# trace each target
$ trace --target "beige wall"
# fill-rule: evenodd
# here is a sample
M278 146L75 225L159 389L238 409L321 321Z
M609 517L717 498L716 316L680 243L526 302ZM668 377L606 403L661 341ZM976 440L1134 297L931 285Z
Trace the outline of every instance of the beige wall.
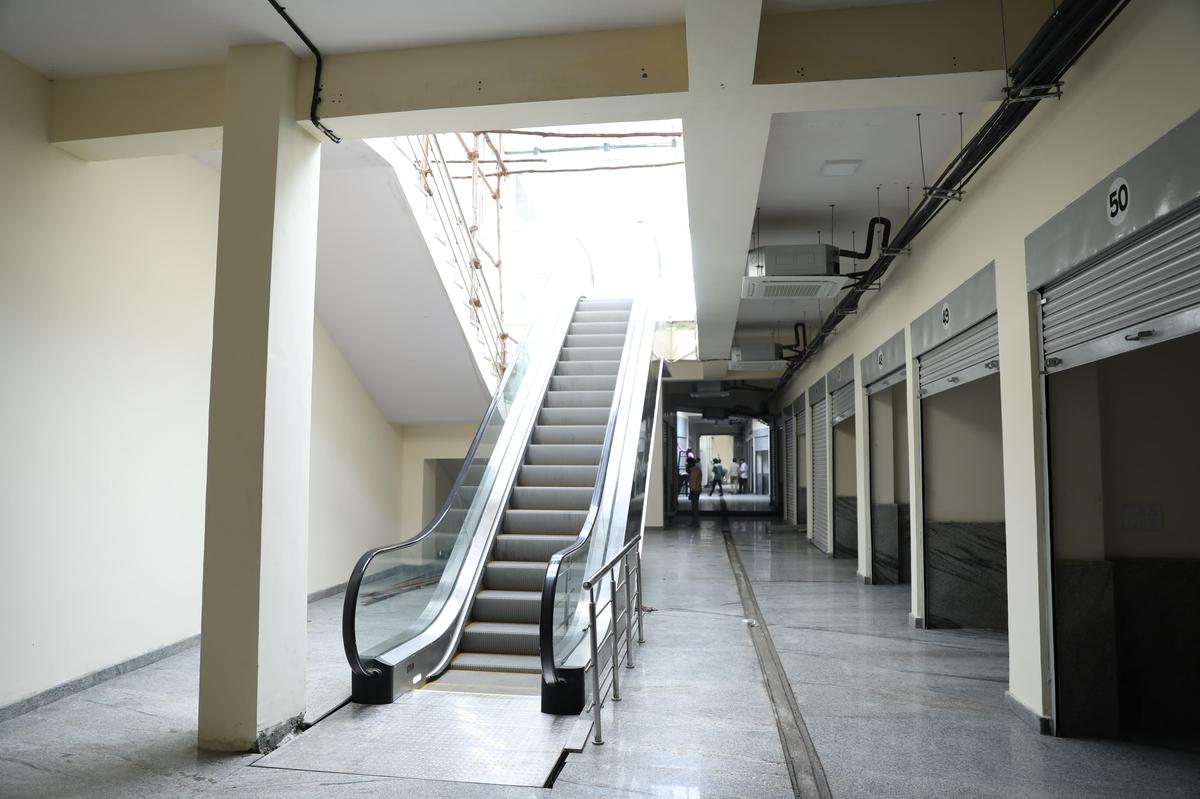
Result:
M992 375L922 399L923 481L926 519L953 522L1004 522L1004 483L999 376Z
M850 497L857 496L856 443L856 417L851 417L832 428L832 457L833 496Z
M429 519L426 515L426 487L427 481L426 460L464 458L479 424L465 424L404 425L398 426L400 441L400 512L397 541L406 540L418 534ZM438 509L434 508L430 515Z
M310 488L309 592L346 582L357 559L366 549L399 541L401 509L401 429L387 422L319 320L314 329L313 389Z
M1020 701L1042 713L1049 713L1049 640L1044 625L1047 598L1041 579L1044 561L1040 455L1040 412L1025 279L1024 239L1028 234L1101 179L1200 108L1200 49L1194 46L1200 31L1200 6L1192 0L1142 0L1120 16L1067 75L1063 99L1041 104L972 182L965 201L946 210L914 243L912 256L902 259L885 281L883 290L872 295L779 397L779 407L791 402L802 390L850 354L861 357L990 261L996 261L1002 382L1005 506L1009 612L1010 689Z
M46 143L48 81L0 53L0 140L4 185L0 203L0 443L0 706L198 632L218 176L186 156L86 164Z
M908 504L910 500L910 470L909 447L907 431L907 385L902 382L886 390L891 395L894 471L894 501L898 504Z
M0 152L4 153L4 191L0 193L0 375L0 554L0 706L194 635L199 631L210 367L219 175L191 158L181 156L86 163L46 143L48 81L0 53ZM474 433L475 424L401 428L387 423L319 322L315 330L308 590L344 583L356 558L369 546L401 540L421 529L424 458L462 458Z
M1103 512L1105 549L1108 558L1165 557L1200 558L1200 516L1197 512L1197 492L1200 487L1200 422L1196 418L1200 388L1200 336L1195 336L1155 345L1101 362L1099 385L1103 463Z
M1104 558L1104 497L1098 364L1089 364L1052 375L1048 387L1054 556L1057 561L1082 560L1099 560Z

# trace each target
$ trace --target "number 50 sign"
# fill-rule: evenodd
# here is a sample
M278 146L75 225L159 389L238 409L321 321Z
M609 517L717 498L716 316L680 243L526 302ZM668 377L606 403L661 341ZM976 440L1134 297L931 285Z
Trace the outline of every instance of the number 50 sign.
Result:
M1123 178L1118 176L1110 185L1107 197L1107 219L1114 226L1120 226L1126 219L1130 199L1128 182Z

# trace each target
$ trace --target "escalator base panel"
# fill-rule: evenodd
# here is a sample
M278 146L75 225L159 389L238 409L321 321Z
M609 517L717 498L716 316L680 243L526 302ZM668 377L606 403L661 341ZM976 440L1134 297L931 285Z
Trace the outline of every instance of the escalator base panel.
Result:
M543 786L569 744L578 718L542 714L538 697L495 696L423 690L405 694L391 705L348 705L254 764L258 767L420 779L438 779L448 781L536 787Z

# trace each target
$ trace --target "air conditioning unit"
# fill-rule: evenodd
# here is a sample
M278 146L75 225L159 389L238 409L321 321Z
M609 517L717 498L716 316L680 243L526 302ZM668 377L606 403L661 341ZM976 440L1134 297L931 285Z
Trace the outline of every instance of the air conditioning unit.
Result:
M838 248L824 244L806 244L802 245L776 245L759 247L749 252L747 260L747 276L743 280L741 298L747 300L795 300L833 298L848 280L839 275L839 259Z
M781 357L781 348L775 344L767 343L765 344L748 344L733 347L731 351L731 359L728 365L729 371L772 371L786 369L787 363Z

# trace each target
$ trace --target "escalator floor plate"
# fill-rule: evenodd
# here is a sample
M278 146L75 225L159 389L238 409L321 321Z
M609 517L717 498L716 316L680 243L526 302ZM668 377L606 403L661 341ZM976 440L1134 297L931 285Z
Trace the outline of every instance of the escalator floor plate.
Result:
M568 744L577 719L572 716L556 716L540 713L540 698L464 694L424 690L406 694L391 705L348 705L254 764L260 767L361 775L429 779L432 774L445 781L542 787Z
M448 692L514 696L541 697L541 675L537 674L470 670L464 669L449 669L437 679L426 684L421 690Z

